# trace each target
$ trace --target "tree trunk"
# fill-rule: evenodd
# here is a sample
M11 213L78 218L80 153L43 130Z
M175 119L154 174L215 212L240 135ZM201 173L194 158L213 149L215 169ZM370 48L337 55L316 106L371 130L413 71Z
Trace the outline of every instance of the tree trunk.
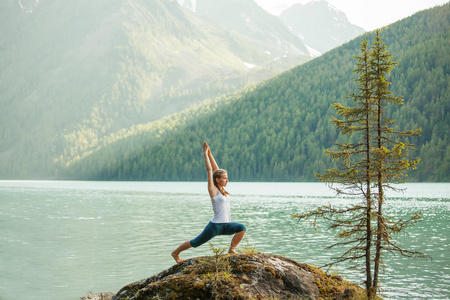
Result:
M370 117L370 96L366 93L365 106L366 112L365 127L366 159L366 201L366 246L365 253L366 275L366 291L369 300L371 296L372 279L371 268L371 255L372 233L371 219L372 209L371 181L370 167L371 165L371 152ZM366 91L368 90L368 84L366 80Z
M382 168L383 163L380 157L378 157L377 166L377 173L378 195L378 201L377 224L377 234L375 252L374 269L373 292L374 297L377 291L378 283L379 268L381 257L381 243L383 236L383 227L384 223L382 218L383 214L382 207L384 198L383 185L383 172ZM382 146L382 102L381 95L377 95L378 100L377 107L377 146L380 150ZM381 78L382 74L378 74L378 78ZM377 92L380 92L380 88L379 86ZM378 65L382 62L378 61ZM377 72L380 73L380 70Z

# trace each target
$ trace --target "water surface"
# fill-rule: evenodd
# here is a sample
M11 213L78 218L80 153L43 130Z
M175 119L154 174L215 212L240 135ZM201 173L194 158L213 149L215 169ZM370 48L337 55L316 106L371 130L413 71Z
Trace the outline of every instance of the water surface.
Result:
M182 242L196 236L213 216L205 182L98 182L0 181L0 299L78 299L89 291L100 292L116 292L124 285L148 277L175 264L169 253ZM336 197L332 191L322 183L230 183L228 189L232 196L232 220L244 223L248 231L241 246L248 245L266 253L272 253L317 266L328 263L330 257L340 253L338 249L328 252L322 250L335 241L334 233L322 227L317 234L305 221L299 223L290 217L290 213L301 213L329 203L342 207L355 199ZM433 257L432 261L420 259L409 259L399 256L385 255L386 270L382 278L385 299L450 299L450 222L448 218L450 211L450 184L417 184L404 184L407 189L404 193L390 193L386 206L387 214L405 218L418 210L424 213L423 221L409 230L409 234L396 237L405 248L422 252ZM347 270L344 265L333 269L348 280L361 284L363 277L359 272ZM207 244L198 248L185 251L181 257L186 258L212 254ZM226 247L230 241L230 236L213 239L215 246Z

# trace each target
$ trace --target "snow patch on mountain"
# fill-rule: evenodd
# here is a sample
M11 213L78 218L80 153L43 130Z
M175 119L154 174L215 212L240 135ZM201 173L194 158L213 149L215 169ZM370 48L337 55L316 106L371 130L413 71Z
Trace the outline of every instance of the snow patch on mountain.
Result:
M257 65L245 62L242 63L249 69L252 69L256 67Z
M179 5L187 8L194 12L196 12L196 0L177 0Z
M328 3L328 8L331 10L335 11L337 15L338 14L339 16L339 14L343 14L343 12L342 12L332 5L333 4Z
M307 48L310 56L313 57L318 57L322 55L322 53L307 45L305 45Z
M18 3L22 10L27 13L32 13L34 9L38 6L39 2L39 0L18 0Z

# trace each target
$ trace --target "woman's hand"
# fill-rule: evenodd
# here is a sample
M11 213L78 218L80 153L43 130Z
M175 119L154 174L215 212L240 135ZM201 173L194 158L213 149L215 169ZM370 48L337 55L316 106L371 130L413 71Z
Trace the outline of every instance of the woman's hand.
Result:
M207 143L205 141L203 144L203 153L208 155L210 153L210 149Z
M209 159L212 166L212 170L214 171L218 169L220 169L219 168L211 152L209 145L205 142L204 141L203 147L203 151L204 155L208 156Z

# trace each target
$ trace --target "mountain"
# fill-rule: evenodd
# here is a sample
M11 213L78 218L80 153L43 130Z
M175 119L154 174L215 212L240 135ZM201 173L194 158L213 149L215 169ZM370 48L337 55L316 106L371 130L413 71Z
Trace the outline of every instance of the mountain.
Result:
M286 10L280 15L280 19L296 34L302 38L303 42L311 48L311 53L317 52L322 53L341 45L364 33L364 29L349 22L345 14L334 7L325 0L315 0L304 5L300 4L295 4Z
M37 1L3 1L0 5L0 104L0 178L46 178L54 175L55 168L98 148L137 124L146 123L185 109L208 98L213 98L277 74L285 68L305 62L311 58L295 47L304 47L297 37L284 33L290 41L284 42L282 36L272 37L283 41L279 49L292 47L293 51L284 52L286 60L274 60L277 47L267 48L266 36L249 37L232 31L216 23L207 23L195 14L179 5L176 1L160 0L106 0L92 1L84 0L64 2L55 0ZM260 34L265 32L260 21L252 30ZM260 9L256 14L269 15ZM268 54L266 49L272 50L274 54Z
M208 23L213 24L221 28L226 28L249 42L259 47L266 53L271 56L273 60L280 61L288 60L288 65L291 57L304 56L309 57L309 53L302 40L292 33L288 29L279 18L269 14L256 4L255 0L219 0L215 1L203 0L196 0L195 5L191 2L183 2L183 5L193 10L195 14ZM298 63L292 64L288 67L298 65ZM250 63L255 63L250 57Z
M128 136L96 151L80 160L73 161L61 174L62 178L108 180L204 180L204 168L201 153L202 141L208 141L220 166L228 169L230 180L241 181L305 181L314 180L314 172L322 173L332 165L331 159L325 156L323 150L332 146L335 141L344 141L330 121L337 113L329 105L339 102L345 105L348 100L347 95L354 92L356 87L354 70L356 61L353 57L359 53L362 36L311 61L283 73L276 77L228 96L208 101L194 108L138 128ZM416 154L422 159L417 170L409 173L411 180L448 182L450 178L450 150L448 136L450 129L449 68L450 64L449 25L450 3L442 6L424 11L391 25L382 31L383 39L398 65L392 72L388 79L392 82L391 89L394 95L404 97L404 105L387 107L387 117L397 120L397 127L402 130L422 128L422 136L411 141L417 146Z

